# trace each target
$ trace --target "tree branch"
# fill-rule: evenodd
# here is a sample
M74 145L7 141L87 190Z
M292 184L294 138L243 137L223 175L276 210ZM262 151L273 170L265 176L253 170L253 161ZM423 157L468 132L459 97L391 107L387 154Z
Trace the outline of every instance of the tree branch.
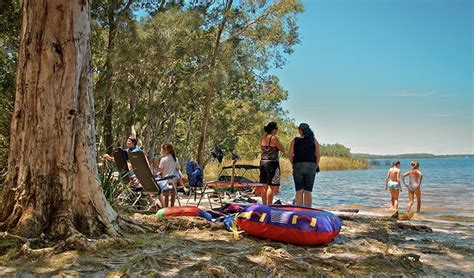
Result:
M234 34L228 39L225 41L228 41L239 36L240 35L249 28L253 25L264 20L265 19L270 15L270 8L268 8L263 14L253 20L251 20L244 25L241 29Z
M122 16L128 9L129 11L130 6L133 4L134 0L128 0L128 1L125 6L126 7L124 7L120 10L117 12L117 16Z

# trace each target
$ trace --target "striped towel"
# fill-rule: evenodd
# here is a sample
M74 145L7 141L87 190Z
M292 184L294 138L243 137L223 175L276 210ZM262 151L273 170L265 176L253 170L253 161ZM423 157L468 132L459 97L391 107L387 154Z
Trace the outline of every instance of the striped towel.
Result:
M287 224L293 212L277 211L272 211L271 214L271 221L272 223L276 223Z

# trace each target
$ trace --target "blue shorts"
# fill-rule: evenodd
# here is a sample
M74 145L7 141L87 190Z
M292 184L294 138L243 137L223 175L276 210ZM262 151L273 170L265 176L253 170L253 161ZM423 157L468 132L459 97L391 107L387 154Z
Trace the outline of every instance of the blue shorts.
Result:
M394 190L399 189L400 186L399 183L393 182L394 181L389 181L387 185L387 186L389 190Z
M316 171L316 163L314 162L298 162L293 165L293 175L295 186L295 190L298 191L303 190L312 192L315 179Z

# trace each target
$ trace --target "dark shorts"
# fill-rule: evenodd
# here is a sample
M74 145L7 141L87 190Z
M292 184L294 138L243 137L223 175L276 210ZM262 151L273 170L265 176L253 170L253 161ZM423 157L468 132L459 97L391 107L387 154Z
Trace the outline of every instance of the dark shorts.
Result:
M295 186L296 191L297 191L303 190L308 191L312 192L315 179L316 171L316 164L313 162L298 162L293 165L293 175Z
M274 186L279 186L280 184L280 170L279 161L269 160L261 160L260 163L260 183L264 184L268 184Z

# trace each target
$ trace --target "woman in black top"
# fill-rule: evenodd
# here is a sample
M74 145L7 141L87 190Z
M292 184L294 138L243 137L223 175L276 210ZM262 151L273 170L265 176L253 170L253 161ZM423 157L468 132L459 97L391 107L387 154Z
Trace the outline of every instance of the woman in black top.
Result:
M261 138L260 144L262 152L261 156L260 167L260 181L263 185L262 198L262 203L268 205L272 204L273 200L273 192L276 187L280 185L279 151L285 152L285 148L280 142L276 134L278 130L277 124L274 122L269 122L264 128L265 134Z
M310 208L312 204L312 191L316 173L319 172L320 150L320 146L308 124L303 123L299 125L298 129L300 136L293 139L290 146L289 155L289 159L293 166L293 174L295 185L296 194L295 199L295 205L303 205Z

